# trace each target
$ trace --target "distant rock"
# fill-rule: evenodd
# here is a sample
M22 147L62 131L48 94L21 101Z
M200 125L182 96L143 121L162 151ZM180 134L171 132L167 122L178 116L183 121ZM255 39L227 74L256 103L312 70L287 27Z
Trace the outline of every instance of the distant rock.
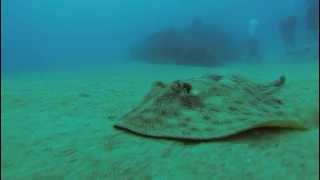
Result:
M180 29L171 28L163 29L158 32L154 33L142 41L140 44L133 48L132 54L135 59L139 59L153 63L186 64L192 65L209 66L221 64L237 56L237 46L231 34L226 32L220 27L203 23L200 19L195 19L192 23L184 28Z

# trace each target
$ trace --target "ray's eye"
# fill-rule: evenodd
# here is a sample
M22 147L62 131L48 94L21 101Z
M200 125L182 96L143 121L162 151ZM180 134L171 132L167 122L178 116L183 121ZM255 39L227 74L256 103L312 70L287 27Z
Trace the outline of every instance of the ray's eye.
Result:
M179 81L174 81L172 85L171 84L171 89L176 92L179 93L183 90L183 83Z
M189 94L191 92L192 88L191 84L187 83L183 83L183 88L185 92Z

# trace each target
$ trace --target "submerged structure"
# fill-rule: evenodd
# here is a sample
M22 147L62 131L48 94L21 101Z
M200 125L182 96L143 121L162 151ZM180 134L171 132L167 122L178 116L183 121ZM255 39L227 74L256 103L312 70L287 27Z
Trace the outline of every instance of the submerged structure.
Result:
M181 140L207 140L223 138L251 129L261 127L270 127L304 128L303 124L297 116L293 108L277 95L284 90L286 77L282 76L274 81L266 83L256 83L241 76L235 75L225 76L213 74L181 81L175 81L171 83L155 82L149 93L144 98L140 104L122 117L115 125L115 127L133 132L141 135L160 138L167 138Z
M237 53L235 48L236 44L232 36L220 27L212 25L206 24L199 18L195 18L190 25L180 29L174 28L163 29L156 33L154 33L145 39L138 45L134 49L132 53L135 59L138 59L154 63L185 64L190 65L194 65L207 66L218 65L235 57Z
M297 21L297 17L295 16L288 16L280 22L280 30L282 41L283 41L287 52L295 48L296 44L296 37Z
M306 0L306 18L307 28L312 31L318 31L319 29L319 0Z

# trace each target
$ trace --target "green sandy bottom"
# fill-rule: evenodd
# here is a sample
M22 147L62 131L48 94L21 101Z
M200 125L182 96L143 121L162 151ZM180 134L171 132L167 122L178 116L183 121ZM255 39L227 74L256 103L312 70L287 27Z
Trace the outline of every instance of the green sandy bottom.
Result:
M94 72L83 72L73 73L57 72L49 74L32 74L16 77L4 77L2 82L1 121L2 128L1 155L1 177L6 180L27 179L121 179L159 179L163 180L172 179L247 179L306 179L319 179L319 130L314 112L318 106L317 98L319 90L318 63L300 64L231 65L226 67L212 68L160 65L152 65L133 63L125 67L113 66ZM302 117L306 117L311 128L306 131L269 129L261 129L252 131L226 139L201 143L191 143L147 138L138 136L115 129L112 126L120 116L137 104L148 90L154 80L170 81L198 76L211 72L226 74L240 73L254 80L273 80L283 73L287 78L288 96L283 98L296 103L300 107Z

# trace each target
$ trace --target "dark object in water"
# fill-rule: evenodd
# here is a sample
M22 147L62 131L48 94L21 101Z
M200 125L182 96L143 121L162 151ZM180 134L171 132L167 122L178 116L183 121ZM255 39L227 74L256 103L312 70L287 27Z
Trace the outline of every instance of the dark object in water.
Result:
M288 52L290 49L295 47L295 36L297 24L297 17L295 16L289 16L285 18L280 22L280 29L281 37L284 43L287 50Z
M248 42L248 54L249 58L251 58L259 60L261 59L260 48L259 40L255 38L254 39L253 37L249 39Z
M319 30L319 0L306 0L306 24L308 29L314 31Z
M153 34L144 40L143 40L141 44L136 46L133 51L133 58L143 60L153 63L167 63L174 64L197 65L205 66L218 65L233 58L237 55L236 49L236 43L229 33L226 32L219 27L211 25L204 24L201 19L197 18L196 17L190 25L182 29L176 29L172 28L160 30L159 32Z
M195 78L182 81L177 81L167 84L164 83L159 86L153 86L149 93L146 95L140 104L128 113L123 116L114 126L121 129L145 136L160 138L166 138L180 140L189 140L200 141L224 138L252 129L263 127L292 128L302 129L305 128L303 121L299 117L299 112L292 110L295 109L294 104L286 103L278 96L279 90L284 88L285 79L283 75L278 79L269 83L256 83L240 76L225 76L218 81L213 80L209 75L198 78ZM191 92L191 85L193 90Z

